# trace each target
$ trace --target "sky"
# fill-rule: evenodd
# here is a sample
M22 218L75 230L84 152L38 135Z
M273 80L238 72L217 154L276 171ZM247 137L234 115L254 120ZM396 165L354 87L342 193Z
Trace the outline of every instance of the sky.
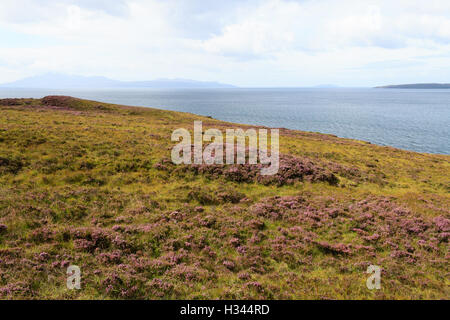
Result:
M343 86L362 87L389 84L428 82L450 82L450 0L207 0L0 0L0 84L31 76L52 72L91 76L104 76L119 80L149 80L161 78L182 78L207 81L216 81L247 87L293 87L332 84Z

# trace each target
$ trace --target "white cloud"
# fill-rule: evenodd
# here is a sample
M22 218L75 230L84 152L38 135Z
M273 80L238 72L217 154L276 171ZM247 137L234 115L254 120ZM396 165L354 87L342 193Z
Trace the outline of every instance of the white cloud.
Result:
M327 51L345 47L374 47L397 48L407 46L409 42L420 40L426 40L436 43L450 43L450 10L446 16L442 16L440 11L433 14L409 11L410 7L415 8L413 0L407 5L401 7L402 12L398 12L398 6L386 1L323 1L287 2L279 0L272 0L265 3L252 12L248 13L246 17L237 23L225 27L220 34L204 42L205 50L226 55L251 54L255 56L288 50Z
M310 85L333 82L345 85L370 85L388 82L448 81L441 69L450 67L450 1L444 0L369 0L365 1L347 0L290 1L286 0L208 1L156 0L1 0L0 7L0 53L1 69L0 82L10 81L22 77L49 71L76 73L88 75L103 75L120 79L149 79L161 77L179 77L223 81L241 85L270 86ZM40 40L30 41L31 36Z

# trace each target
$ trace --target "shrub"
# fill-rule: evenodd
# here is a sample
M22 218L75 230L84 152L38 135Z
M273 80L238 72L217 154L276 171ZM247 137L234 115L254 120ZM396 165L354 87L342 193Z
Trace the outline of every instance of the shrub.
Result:
M23 168L24 164L22 160L18 158L10 158L0 157L0 175L3 174L11 173L12 174L16 174Z

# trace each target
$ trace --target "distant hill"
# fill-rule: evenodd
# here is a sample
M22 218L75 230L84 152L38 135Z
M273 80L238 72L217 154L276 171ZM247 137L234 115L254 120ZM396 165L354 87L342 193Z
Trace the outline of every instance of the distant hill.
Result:
M235 86L216 82L207 82L184 79L161 79L146 81L120 81L98 76L87 76L69 75L54 73L49 73L47 74L25 78L11 83L0 84L0 87L19 88L36 88L57 89L80 88L232 88Z
M446 89L450 89L450 84L432 83L419 83L417 84L407 84L395 85L379 86L375 88L398 89Z

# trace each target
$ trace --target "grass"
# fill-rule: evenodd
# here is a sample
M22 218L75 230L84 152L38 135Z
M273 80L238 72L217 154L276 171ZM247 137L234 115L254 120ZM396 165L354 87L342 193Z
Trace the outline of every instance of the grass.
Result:
M252 168L239 165L237 175L230 176L226 168L220 168L220 174L212 174L209 169L173 165L164 160L170 158L172 130L182 127L192 129L194 120L202 120L204 129L245 127L191 114L144 108L128 107L64 97L52 97L41 99L0 99L0 299L372 299L449 299L448 238L450 234L450 156L421 154L328 135L280 129L280 153L293 158L287 162L292 171L281 171L278 182L243 178ZM366 267L371 264L382 267L381 290L366 289ZM82 290L66 289L67 265L79 265L82 273ZM301 171L308 165L312 172Z

